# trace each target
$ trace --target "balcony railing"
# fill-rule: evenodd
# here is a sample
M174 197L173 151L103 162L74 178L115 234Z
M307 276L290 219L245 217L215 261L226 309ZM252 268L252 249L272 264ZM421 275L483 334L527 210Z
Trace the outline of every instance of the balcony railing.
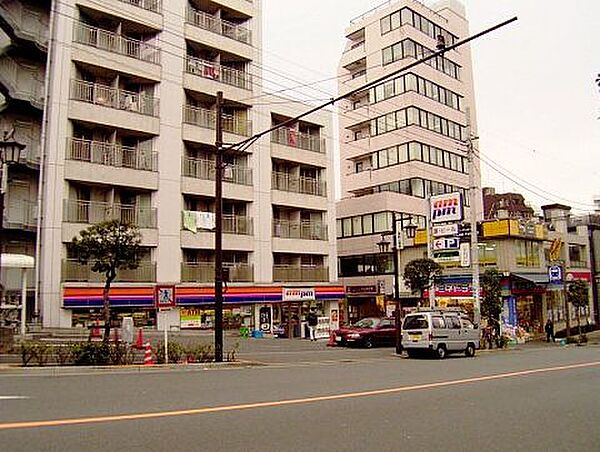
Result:
M249 217L240 215L223 215L223 232L227 234L244 235L253 235L253 219ZM184 229L184 221L182 218L182 229ZM194 211L183 211L186 213L190 212L195 213Z
M280 128L271 133L271 142L320 153L325 153L325 140L317 136L299 132L294 129L288 128Z
M146 10L158 13L161 13L162 7L161 0L118 0L124 3L136 6Z
M156 172L158 169L158 157L157 153L150 150L122 146L118 144L87 140L75 138L69 138L68 145L67 159L87 162L109 166L128 168L139 170L152 171Z
M186 61L186 72L205 78L217 81L229 85L241 88L247 90L252 90L252 81L251 76L249 73L191 56L187 56Z
M5 229L13 229L34 230L37 226L37 203L33 201L21 200L15 200L15 201L8 199L8 205L4 211L4 222L3 224Z
M70 98L74 100L90 103L116 109L129 111L155 117L158 116L159 104L158 99L148 95L136 93L114 88L104 85L78 80L72 80Z
M246 44L251 44L251 31L247 28L239 25L213 16L207 13L190 7L187 12L187 22L200 28L213 32Z
M273 282L311 282L313 281L318 282L328 281L328 267L320 266L303 266L281 265L273 265Z
M215 180L215 162L211 160L189 158L184 156L183 165L183 172L184 176L205 180ZM236 184L251 186L253 182L253 174L252 169L244 166L236 165L228 165L224 168L223 175L223 181Z
M215 276L215 264L211 262L200 262L198 263L186 262L181 263L181 278L182 282L206 283L214 282ZM223 267L228 270L229 282L253 282L253 265L249 264L233 263L224 263Z
M288 173L278 172L272 172L272 188L276 190L320 196L326 196L326 186L325 182L313 178L297 177L292 176Z
M81 264L75 259L64 259L62 262L62 280L65 282L91 282L98 283L106 281L103 273L99 273L91 271L92 265L88 264ZM118 270L115 282L156 282L156 262L142 261L137 269L128 269Z
M134 224L141 228L157 229L157 209L127 204L112 204L105 202L86 201L74 200L64 200L64 206L63 221L69 223L78 223L91 224L114 219L120 220L127 223Z
M74 41L86 45L95 47L109 52L118 54L155 64L160 64L160 50L157 46L146 43L146 42L126 37L113 32L108 31L82 23L75 23L74 28Z
M212 129L216 129L216 113L211 110L186 105L184 108L184 123L195 125L205 128ZM252 132L252 122L248 120L242 120L229 115L223 115L223 131L243 136L250 136Z
M0 81L6 88L9 92L9 96L19 99L23 99L30 102L36 108L42 109L44 105L44 89L43 72L40 74L37 68L31 69L19 63L11 57L5 55L0 58Z
M309 240L327 240L327 226L321 222L302 221L274 220L273 223L273 237Z

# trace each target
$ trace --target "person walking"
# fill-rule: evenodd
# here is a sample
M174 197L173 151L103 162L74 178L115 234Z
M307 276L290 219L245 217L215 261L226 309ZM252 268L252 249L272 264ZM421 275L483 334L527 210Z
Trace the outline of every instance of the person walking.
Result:
M318 323L318 318L314 310L314 308L312 308L307 316L307 321L309 332L310 339L311 341L315 341L317 340L315 334L316 327Z
M551 338L553 343L554 342L555 342L554 330L554 326L552 320L548 319L545 325L546 339L549 343Z

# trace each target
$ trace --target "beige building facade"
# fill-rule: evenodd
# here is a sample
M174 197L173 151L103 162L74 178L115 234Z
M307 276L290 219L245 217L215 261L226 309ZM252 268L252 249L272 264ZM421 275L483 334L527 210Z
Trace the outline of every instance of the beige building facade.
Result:
M29 249L38 259L35 307L45 327L87 326L93 319L98 306L102 277L77 262L68 244L79 231L98 221L115 218L138 224L142 234L143 257L139 269L121 272L110 299L119 317L132 316L138 325L155 326L154 292L157 285L175 285L176 301L189 326L211 328L214 272L215 150L216 92L224 92L224 142L232 145L306 111L304 104L262 96L262 0L66 0L40 8L35 1L2 1L2 16L13 20L2 28L12 28L6 39L20 44L3 66L2 78L13 77L5 82L11 115L2 115L2 126L16 125L23 110L15 102L27 103L31 125L27 137L16 135L38 159L25 199L39 208L39 219L34 217L31 241L40 245ZM226 152L223 186L224 262L229 278L225 294L226 326L233 328L244 326L270 332L276 324L316 303L326 317L344 293L336 284L334 193L330 114L319 113L265 136L243 151ZM286 299L286 289L309 288L303 300ZM37 48L36 61L28 61L27 47Z
M478 219L482 216L478 160L470 167L467 152L467 141L477 131L470 46L464 45L405 71L395 72L435 51L440 34L449 46L468 36L469 30L464 7L456 1L443 1L430 6L411 0L387 2L352 21L346 30L347 45L339 64L340 94L348 93L371 81L387 75L388 79L375 87L355 94L340 104L340 162L343 198L337 204L337 241L341 282L346 286L348 297L347 313L350 321L368 315L382 314L393 293L392 255L379 256L377 244L381 239L381 234L391 232L394 212L400 229L412 222L422 228L426 227L430 196L445 193L459 192L464 197L466 220L474 212ZM475 172L475 206L469 206L469 174ZM400 253L400 274L405 263L412 258L408 251ZM409 290L400 283L400 297L410 296Z

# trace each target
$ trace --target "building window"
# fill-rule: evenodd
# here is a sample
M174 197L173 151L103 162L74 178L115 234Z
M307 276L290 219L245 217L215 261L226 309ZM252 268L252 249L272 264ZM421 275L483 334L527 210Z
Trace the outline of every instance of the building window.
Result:
M408 58L412 58L421 59L435 52L409 38L404 40L386 47L382 49L382 64L385 65ZM460 66L452 61L439 55L434 58L425 61L424 64L428 65L441 72L455 79L460 79Z
M569 244L569 263L571 267L582 268L587 267L587 260L585 256L585 247L580 245L573 244Z
M517 266L531 267L535 267L540 265L540 253L541 247L538 242L527 241L523 240L516 241L516 260Z

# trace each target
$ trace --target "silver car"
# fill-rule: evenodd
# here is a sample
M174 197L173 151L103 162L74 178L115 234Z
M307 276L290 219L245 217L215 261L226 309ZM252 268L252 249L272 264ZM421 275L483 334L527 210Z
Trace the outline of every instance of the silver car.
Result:
M433 353L440 359L444 359L449 353L464 353L468 357L473 357L479 347L480 329L468 317L465 312L439 309L421 310L405 315L402 327L402 345L409 357L426 352Z

